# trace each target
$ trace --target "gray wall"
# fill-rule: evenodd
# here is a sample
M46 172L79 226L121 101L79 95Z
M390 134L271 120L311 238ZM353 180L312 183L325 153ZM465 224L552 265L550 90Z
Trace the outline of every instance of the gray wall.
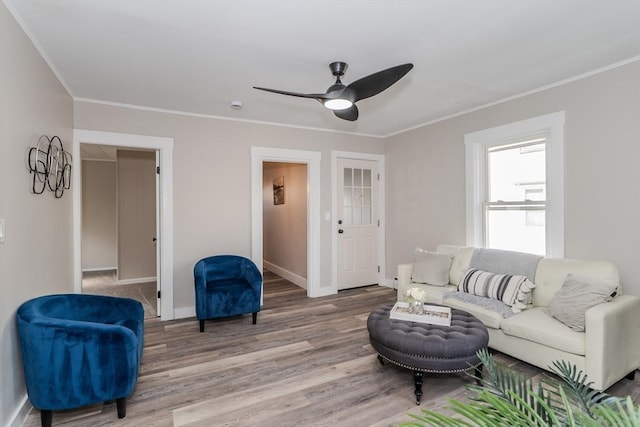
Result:
M418 246L431 250L440 243L465 244L465 157L464 134L562 110L566 112L565 137L565 257L611 260L619 267L623 293L640 295L640 265L638 258L640 247L640 62L636 62L560 86L443 121L389 138L385 144L387 171L387 272L396 271L398 263L411 262L413 249Z
M156 246L152 239L156 234L156 170L155 152L118 150L117 155L118 170L117 177L118 267L118 280L149 278L156 276Z
M0 396L0 425L7 425L26 398L26 393L14 316L19 305L29 299L43 294L73 292L72 257L72 194L68 190L61 199L55 199L50 191L37 195L31 193L31 179L27 167L27 154L40 135L59 136L68 151L72 149L73 105L72 100L51 70L28 39L2 2L0 6L0 218L6 219L6 242L0 244L0 382L2 389Z
M316 151L321 153L321 212L331 211L331 150L349 151L382 154L384 149L384 141L376 138L283 127L187 116L76 101L74 105L74 128L166 137L173 137L174 209L174 305L177 309L194 307L193 266L198 259L217 253L232 253L251 257L251 163L250 146L259 146ZM331 222L322 220L320 234L320 283L331 283Z
M306 164L264 162L263 167L263 259L267 262L305 279L307 275L307 168ZM285 203L280 205L273 205L273 179L284 175L285 189Z
M116 183L117 163L113 161L96 161L82 160L82 270L104 270L117 268L117 258Z

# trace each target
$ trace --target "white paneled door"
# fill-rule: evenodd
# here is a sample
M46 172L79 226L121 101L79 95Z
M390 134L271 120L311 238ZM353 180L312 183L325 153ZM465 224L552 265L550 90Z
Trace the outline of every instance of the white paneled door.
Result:
M338 290L374 284L378 282L379 265L378 254L378 232L379 222L377 208L377 191L378 181L377 162L368 160L338 159L337 179L338 209Z

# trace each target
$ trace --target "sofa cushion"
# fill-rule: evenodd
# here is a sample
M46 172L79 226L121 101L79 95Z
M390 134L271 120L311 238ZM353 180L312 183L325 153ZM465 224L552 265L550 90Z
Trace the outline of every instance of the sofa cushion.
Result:
M521 338L563 351L578 355L585 355L585 338L586 334L581 332L576 332L559 321L547 314L544 308L538 307L534 307L502 321L500 327L504 334Z
M536 286L526 276L516 275L498 274L484 271L474 268L469 268L458 284L458 291L499 300L512 307L513 312L518 312L526 307L529 297L530 292Z
M438 245L435 252L439 254L448 254L453 257L450 269L450 284L456 286L470 265L471 256L472 258L474 251L474 247L465 247L446 244L442 244Z
M415 248L412 272L412 282L428 284L435 286L445 286L449 284L449 272L452 260L452 256L448 254L438 254L426 251L419 248Z
M532 296L532 302L534 306L547 306L555 294L562 286L568 274L573 274L619 286L619 274L615 265L609 261L543 258L538 264L535 280L536 288Z
M571 274L569 274L565 280L563 285L550 302L547 311L550 315L557 319L575 331L580 332L585 331L585 312L590 308L594 306L611 300L616 291L616 286L608 283L594 280Z
M424 290L425 294L424 302L428 304L443 304L443 295L448 292L455 291L456 287L451 285L443 286L435 286L426 284L412 283L411 288L415 287ZM398 301L407 302L407 297L406 293L408 289L401 292L399 288L398 295Z
M459 309L468 312L480 320L487 328L499 329L503 318L498 312L473 303L446 296L446 293L443 300L444 305Z

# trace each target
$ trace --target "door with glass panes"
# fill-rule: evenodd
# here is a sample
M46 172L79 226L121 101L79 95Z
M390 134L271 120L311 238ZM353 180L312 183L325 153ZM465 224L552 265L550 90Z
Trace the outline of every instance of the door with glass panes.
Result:
M378 178L376 161L345 159L338 159L338 186L337 190L338 198L338 290L362 286L376 284L378 280L378 231L377 192Z

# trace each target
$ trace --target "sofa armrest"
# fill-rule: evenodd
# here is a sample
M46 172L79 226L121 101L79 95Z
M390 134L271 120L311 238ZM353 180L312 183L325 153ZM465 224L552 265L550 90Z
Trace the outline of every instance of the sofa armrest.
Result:
M585 365L589 381L593 382L593 388L601 390L605 389L632 371L640 367L640 341L638 334L640 327L640 297L626 295L619 295L609 302L594 306L585 313L585 338L586 352Z
M397 277L398 281L397 300L400 301L405 301L405 296L406 292L412 285L411 277L413 264L409 263L407 264L401 264L398 266Z

